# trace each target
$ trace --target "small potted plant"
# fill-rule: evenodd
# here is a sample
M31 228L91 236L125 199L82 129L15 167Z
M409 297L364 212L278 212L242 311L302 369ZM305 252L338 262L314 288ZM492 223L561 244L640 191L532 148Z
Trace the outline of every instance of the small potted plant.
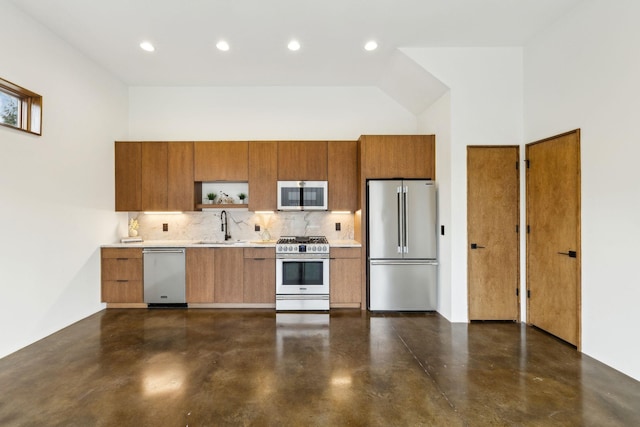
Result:
M209 204L213 204L217 196L217 194L213 192L209 193L208 192L207 197L208 201L206 202Z
M240 200L240 204L243 204L247 202L245 201L248 196L244 193L240 193L239 192L238 197Z

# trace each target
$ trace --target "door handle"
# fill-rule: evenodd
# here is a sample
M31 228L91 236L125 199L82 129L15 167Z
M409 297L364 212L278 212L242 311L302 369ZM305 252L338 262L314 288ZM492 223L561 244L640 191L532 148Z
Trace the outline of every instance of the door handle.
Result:
M401 201L401 191L402 187L396 187L397 197L397 219L398 223L397 238L397 253L403 253L402 229L403 229Z
M577 252L575 251L570 251L566 252L558 252L558 254L569 256L571 258L577 258Z
M475 243L471 243L470 247L472 248L470 249L481 249L485 248L485 246L481 246Z

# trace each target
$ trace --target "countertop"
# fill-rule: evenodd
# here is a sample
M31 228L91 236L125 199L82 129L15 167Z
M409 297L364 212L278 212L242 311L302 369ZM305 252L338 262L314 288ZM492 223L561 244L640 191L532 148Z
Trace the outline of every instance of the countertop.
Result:
M147 240L147 241L131 243L115 243L102 245L103 248L134 248L157 247L245 247L275 247L276 240L261 241L259 240L242 240L238 241L231 240L226 242L191 240ZM330 247L362 247L361 243L354 240L329 240Z

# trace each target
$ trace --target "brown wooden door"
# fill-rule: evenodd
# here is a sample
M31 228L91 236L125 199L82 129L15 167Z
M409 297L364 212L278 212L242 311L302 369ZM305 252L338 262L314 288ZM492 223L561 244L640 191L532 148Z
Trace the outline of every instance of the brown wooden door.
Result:
M470 320L519 320L519 176L519 148L512 146L494 146L490 147L467 147L467 177L468 181L467 198L468 244L468 295Z
M580 346L580 311L581 307L580 262L580 131L572 132L526 145L526 156L528 164L526 185L527 197L527 222L528 226L527 243L528 322L576 346Z

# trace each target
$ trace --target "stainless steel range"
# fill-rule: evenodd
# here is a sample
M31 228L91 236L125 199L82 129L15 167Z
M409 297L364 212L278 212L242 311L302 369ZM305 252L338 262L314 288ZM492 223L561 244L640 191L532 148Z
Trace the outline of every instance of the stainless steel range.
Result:
M281 237L276 244L276 310L329 310L329 244L325 236L311 236L297 237Z

